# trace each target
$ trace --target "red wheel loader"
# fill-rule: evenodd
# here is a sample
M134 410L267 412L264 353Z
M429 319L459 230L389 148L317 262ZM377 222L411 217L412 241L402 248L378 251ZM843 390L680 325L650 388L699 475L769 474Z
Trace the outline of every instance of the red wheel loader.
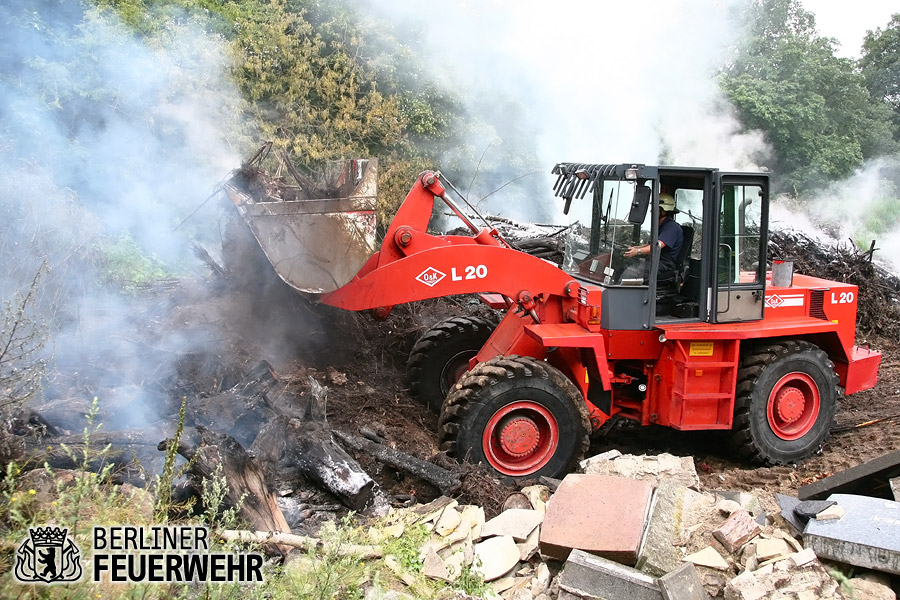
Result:
M817 451L828 436L840 398L876 385L881 353L855 345L857 286L793 273L789 262L776 261L767 269L768 174L636 164L556 164L554 192L571 218L563 267L512 248L494 228L477 226L452 200L439 173L421 173L389 227L378 251L374 251L374 191L366 182L374 179L375 161L351 161L341 176L350 189L341 199L287 202L279 198L254 199L231 184L228 191L278 273L298 290L316 293L322 303L354 311L371 310L379 318L387 317L393 305L443 296L473 294L506 314L496 327L484 320L454 317L427 331L413 349L408 366L412 393L439 413L440 448L462 459L483 463L507 477L560 476L573 468L586 452L591 432L614 416L685 430L727 430L738 455L762 465L797 462ZM674 275L660 276L660 192L674 197L683 240ZM436 199L445 203L471 229L471 235L435 235L427 231ZM348 272L346 258L365 255L373 249L355 275ZM648 255L626 258L628 247L647 247ZM309 266L335 265L324 278ZM322 236L323 225L345 233ZM318 276L313 286L297 281Z

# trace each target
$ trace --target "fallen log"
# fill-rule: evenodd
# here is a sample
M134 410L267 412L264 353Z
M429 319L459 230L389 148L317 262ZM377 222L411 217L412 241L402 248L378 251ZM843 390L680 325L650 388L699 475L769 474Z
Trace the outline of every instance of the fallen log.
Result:
M456 473L434 464L381 444L376 443L365 438L337 431L332 433L341 441L354 450L369 454L377 460L392 467L409 473L437 487L443 495L449 495L458 490L462 482Z
M305 536L287 533L267 531L222 530L215 533L224 541L258 544L269 544L287 546L309 551L313 550L321 552L333 552L342 557L352 557L362 559L373 559L382 557L383 553L380 547L369 545L343 544L335 547L327 545L321 540Z
M290 529L274 496L268 489L262 468L233 437L223 433L197 427L200 437L200 445L190 444L183 435L178 443L177 452L189 461L188 471L202 480L208 480L218 476L224 477L227 485L227 498L233 506L240 506L240 513L256 528L262 530L290 532ZM158 449L165 451L173 441L167 439L159 443ZM283 554L289 552L290 548L281 548Z
M54 469L83 469L98 473L111 464L114 471L133 464L135 457L143 458L156 446L159 436L151 432L133 429L108 432L94 432L86 439L84 435L49 436L37 439L29 436L23 437L25 451L24 455L29 459L22 465L25 470L43 468L45 464Z

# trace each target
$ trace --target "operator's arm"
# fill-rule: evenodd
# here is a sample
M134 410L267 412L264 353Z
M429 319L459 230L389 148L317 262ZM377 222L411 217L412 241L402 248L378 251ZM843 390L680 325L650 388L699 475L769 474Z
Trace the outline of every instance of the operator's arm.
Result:
M651 244L647 244L642 246L632 246L627 250L625 252L623 256L626 258L630 258L643 255L649 256L651 252ZM661 249L667 246L662 240L659 240L659 245Z

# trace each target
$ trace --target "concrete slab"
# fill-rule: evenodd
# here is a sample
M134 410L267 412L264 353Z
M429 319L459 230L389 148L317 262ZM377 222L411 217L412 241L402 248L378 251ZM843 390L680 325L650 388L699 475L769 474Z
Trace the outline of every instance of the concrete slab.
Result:
M900 477L896 477L889 480L889 484L891 489L894 500L900 502Z
M658 584L664 600L710 600L709 596L701 581L695 566L690 563L683 563L678 568L666 574L658 579Z
M673 543L686 537L686 529L690 524L684 522L691 504L708 498L704 495L678 483L663 480L654 492L650 515L636 567L647 574L659 577L680 567L685 553L682 548Z
M830 494L840 493L865 495L887 499L891 498L889 479L900 476L900 450L897 450L802 487L798 491L798 495L801 500L814 499L826 499Z
M549 501L540 534L540 548L542 553L557 560L566 560L571 549L581 549L629 565L634 565L637 560L653 487L647 482L612 476L579 474L570 474L565 478Z
M818 557L885 572L900 576L900 503L889 500L845 494L834 494L828 498L834 500L846 511L841 519L820 521L814 519L809 521L803 534L804 546L813 549Z
M604 558L592 555L580 550L573 550L565 564L559 577L559 598L599 599L664 600L656 579L634 569Z

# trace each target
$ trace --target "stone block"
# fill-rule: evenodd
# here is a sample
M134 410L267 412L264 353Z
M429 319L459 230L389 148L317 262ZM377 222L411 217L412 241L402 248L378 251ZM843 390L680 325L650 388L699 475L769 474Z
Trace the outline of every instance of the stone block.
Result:
M900 477L896 477L889 480L889 482L893 497L894 500L900 502Z
M882 456L799 488L798 493L799 500L816 499L826 499L829 495L838 493L853 494L862 494L890 498L885 495L889 486L885 485L890 478L900 476L900 450L896 450ZM882 490L875 494L876 489Z
M659 578L657 582L664 600L709 600L710 597L703 585L695 566L690 563L683 563L679 567Z
M733 553L740 549L744 544L758 535L761 531L759 525L746 510L740 509L731 514L731 515L711 533L728 551Z
M683 564L682 559L684 555L682 548L673 544L685 537L687 528L690 524L685 523L685 517L693 503L703 500L707 497L678 483L664 480L654 491L645 536L636 567L646 573L659 577L678 568Z
M612 476L579 474L570 474L565 478L549 501L540 534L540 548L542 553L556 560L565 560L572 549L581 549L629 565L634 565L637 560L653 488L647 482Z
M664 600L656 579L632 568L579 550L573 550L565 564L559 578L559 598L599 599Z
M833 494L829 499L834 500L846 511L841 519L820 521L814 519L809 521L803 534L804 546L812 548L818 557L885 572L900 576L900 503L883 499L845 494Z

